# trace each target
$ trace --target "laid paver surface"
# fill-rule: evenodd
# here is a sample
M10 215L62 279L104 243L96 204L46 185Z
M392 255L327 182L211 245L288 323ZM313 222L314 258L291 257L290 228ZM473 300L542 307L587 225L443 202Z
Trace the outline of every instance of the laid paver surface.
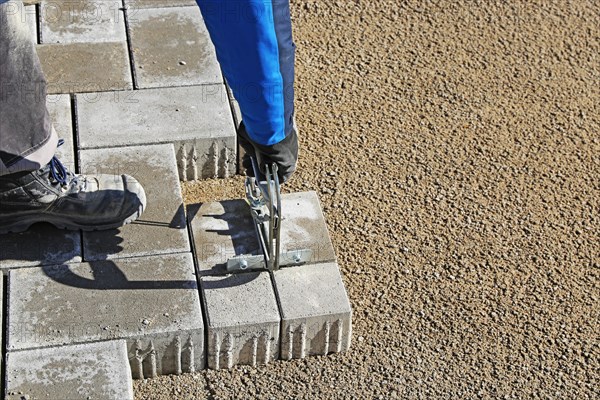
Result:
M208 364L210 368L221 368L239 364L253 364L255 357L248 358L248 349L254 349L256 336L264 336L265 322L269 303L261 303L270 298L277 299L278 310L272 314L281 317L281 325L277 324L281 346L280 358L289 359L344 351L349 348L351 337L351 309L337 263L324 261L335 261L335 255L316 193L312 192L303 192L282 195L281 251L309 249L313 251L313 260L307 265L285 268L275 272L272 287L268 272L254 272L228 275L226 269L227 260L235 256L261 253L249 207L245 200L234 200L206 203L188 206L188 216L193 235L196 258L207 316L208 332ZM222 352L226 352L226 362L222 356ZM274 289L279 295L274 297ZM260 285L261 279L266 284Z
M108 400L119 399L125 400L133 398L132 380L125 341L111 341L22 351L7 353L6 400L41 399L104 399Z
M143 9L132 9L129 15L128 24L131 38L133 62L135 70L137 88L146 88L224 83L216 57L215 50L203 21L198 6Z
M76 93L116 90L127 90L133 87L127 47L125 42L108 42L104 43L80 43L58 44L43 44L36 47L48 84L47 89L49 94L64 93Z
M121 175L125 173L136 177L146 192L147 204L142 216L132 223L115 230L83 232L83 250L86 261L106 259L189 252L190 248L188 233L173 146L169 144L90 150L81 150L81 171L86 175L103 174Z
M129 92L103 93L77 95L77 99L80 145L84 149L158 143L202 139L227 138L235 139L235 134L225 86L219 84L187 87L148 89Z
M139 373L138 364L143 366L144 375L177 373L179 369L187 372L202 369L204 365L204 326L194 266L191 255L187 254L157 256L13 270L9 272L8 299L9 320L7 350L12 351L116 339L126 339L133 374Z
M305 279L302 268L274 277L267 271L229 275L224 272L224 261L237 254L260 253L247 204L242 200L189 207L189 220L195 239L191 248L179 180L226 177L236 174L238 159L236 130L241 120L239 107L225 85L204 22L194 1L58 1L27 8L33 41L38 41L36 17L40 26L38 52L48 83L48 109L58 135L66 142L56 153L65 165L85 175L130 173L145 187L148 204L143 216L128 226L105 232L63 232L41 223L23 234L0 236L0 267L8 274L6 314L7 392L11 398L42 397L132 398L130 379L152 378L161 375L191 373L206 368L222 369L242 365L258 366L280 358L284 331L299 330L288 358L346 350L349 344L351 312L341 283L333 249L316 193L304 193L284 196L283 250L312 249L314 262L330 262ZM293 317L294 303L314 280L321 280L312 305ZM339 308L319 305L343 299ZM292 291L280 302L277 290Z
M125 20L121 1L113 0L47 0L40 3L41 43L76 43L113 42L126 41Z

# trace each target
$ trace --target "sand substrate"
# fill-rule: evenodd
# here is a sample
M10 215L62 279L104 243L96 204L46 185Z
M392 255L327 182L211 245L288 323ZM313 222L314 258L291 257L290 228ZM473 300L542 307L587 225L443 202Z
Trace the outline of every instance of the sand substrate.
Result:
M245 367L135 382L137 399L248 398L282 398L561 399L599 399L600 391L600 3L592 1L409 1L386 0L292 1L297 46L297 111L302 150L298 171L285 191L316 190L320 196L354 311L354 341L350 353L274 364L256 369ZM184 184L187 202L243 197L242 178Z

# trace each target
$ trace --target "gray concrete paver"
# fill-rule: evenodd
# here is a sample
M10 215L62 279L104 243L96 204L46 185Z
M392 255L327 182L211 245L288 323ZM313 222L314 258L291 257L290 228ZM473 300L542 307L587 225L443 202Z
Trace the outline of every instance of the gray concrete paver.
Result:
M197 6L196 0L125 0L125 3L129 10L155 8L177 7L184 6Z
M229 201L205 203L199 206L195 205L188 207L188 213L191 223L199 271L200 275L218 275L226 273L226 263L228 259L237 255L250 254L261 254L248 204L243 200L229 200ZM282 195L281 252L307 249L312 251L311 263L335 261L335 254L316 192L302 192Z
M190 180L206 178L226 177L235 174L236 164L236 136L224 84L171 88L147 89L128 92L98 93L77 96L80 147L84 149L164 143L174 143L181 180Z
M127 349L124 341L115 341L30 350L8 353L7 357L6 400L38 399L133 399L133 389L127 354Z
M133 60L136 77L136 87L141 88L147 88L222 83L223 79L216 58L215 50L201 16L199 8L195 7L174 7L142 10L136 9L131 10L128 15L128 25L131 39Z
M147 205L141 217L133 223L114 230L87 232L83 232L83 252L86 261L185 252L190 252L190 246L173 146L169 144L142 146L89 150L83 150L80 154L81 169L84 174L127 174L135 177L146 191Z
M317 193L312 192L301 192L286 194L282 195L282 212L281 235L281 244L283 252L297 250L308 249L314 252L310 263L317 263L335 261L336 257L327 226L321 207Z
M188 217L193 234L194 246L200 276L214 276L227 274L226 265L228 259L238 255L252 254L254 255L261 254L248 204L243 200L227 200L227 201L204 203L200 205L194 205L188 206Z
M274 280L276 289L279 296L279 304L282 315L281 334L281 358L285 360L302 358L313 355L325 355L332 353L345 351L350 347L352 330L351 325L352 314L350 304L341 277L338 265L334 263L322 263L282 269L274 272Z
M125 20L121 1L115 0L47 0L40 3L41 43L81 43L126 41Z
M6 11L8 15L13 15L17 17L16 21L27 26L28 31L29 29L31 41L34 43L38 43L37 30L37 13L35 5L25 5L21 2L17 1L12 1L5 6L7 7ZM0 2L4 4L4 1Z
M7 351L13 351L119 339L126 339L132 375L136 378L195 371L204 368L204 326L192 255L188 254L168 255L14 270L9 272L8 299L8 334Z
M132 89L131 71L126 43L122 42L108 42L104 43L80 43L58 44L43 44L36 47L48 85L47 89L49 94L65 93L76 93L122 90Z
M207 355L209 368L215 369L226 368L231 368L235 365L248 365L255 366L268 363L278 358L279 350L279 340L280 318L277 303L268 272L220 276L205 276L201 278L202 298L205 306L206 314L208 339L207 343L208 347Z

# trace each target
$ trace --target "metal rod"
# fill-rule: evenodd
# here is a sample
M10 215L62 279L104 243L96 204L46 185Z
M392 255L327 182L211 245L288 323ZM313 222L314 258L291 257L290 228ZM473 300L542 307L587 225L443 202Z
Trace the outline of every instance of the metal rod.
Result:
M274 269L278 270L280 266L280 252L281 254L280 246L281 226L282 222L281 195L280 185L278 173L278 166L274 162L273 167L275 189L275 198L277 202L276 209L277 213L276 218L275 234L276 246L276 251L274 263Z
M265 268L270 271L277 270L281 267L281 232L282 216L281 187L278 172L278 164L264 165L265 172L263 175L255 158L251 156L251 162L255 177L248 177L245 184L247 200L250 206L256 233L263 256ZM228 270L234 271L248 269L256 264L256 256L249 256L245 257L237 257L228 261ZM285 265L298 265L306 261L302 253L292 255L285 253Z
M273 269L273 251L274 229L274 224L273 201L271 183L271 170L268 164L265 166L266 176L266 188L268 192L268 198L267 203L269 211L269 223L268 246L269 258L268 269L271 270Z

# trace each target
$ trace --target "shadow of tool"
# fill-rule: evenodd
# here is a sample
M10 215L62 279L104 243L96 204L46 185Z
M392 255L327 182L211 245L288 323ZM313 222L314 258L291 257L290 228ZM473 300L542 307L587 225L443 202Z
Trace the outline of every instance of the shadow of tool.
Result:
M199 275L227 275L226 265L229 258L242 255L258 255L262 254L255 230L253 221L248 204L242 200L227 200L219 203L223 211L218 213L209 209L203 210L203 215L198 215L202 204L195 204L187 206L187 213L190 221L200 217L203 221L202 226L206 227L203 232L195 232L196 237L195 250L201 266ZM219 228L225 225L219 222L224 220L228 228ZM211 229L212 225L216 228Z
M183 204L180 204L177 210L174 214L170 222L168 223L157 221L153 221L145 220L143 213L141 218L137 219L136 221L131 224L136 225L154 226L161 227L167 227L173 229L185 229L186 225L185 211Z
M42 267L43 272L51 279L64 285L86 289L103 290L142 290L175 289L189 290L198 288L196 280L167 281L161 280L142 280L130 281L117 265L117 261L109 260L107 256L103 256L103 258L85 262L90 266L92 278L81 276L72 271L72 265L65 264ZM102 231L102 251L107 255L114 256L123 250L122 243L124 239L119 236L122 228ZM166 223L146 221L135 221L130 225L143 225L164 226L173 229L185 229L185 218L183 214L183 205L179 206L170 223ZM147 274L152 277L152 270Z
M65 285L84 289L103 290L146 290L169 289L179 289L188 290L197 288L197 282L193 280L170 281L148 280L129 281L123 273L113 261L107 261L94 261L88 263L91 269L93 279L83 277L73 272L70 265L48 266L41 267L45 274L50 278L55 281Z
M55 266L46 266L42 267L43 272L51 279L64 285L85 289L102 290L149 290L172 289L180 289L184 290L197 289L197 280L160 280L156 279L140 280L133 281L128 279L118 266L117 261L111 260L100 260L98 261L88 261L87 264L90 267L92 279L79 275L72 270L73 265L66 264ZM112 243L115 247L111 247L111 254L117 254L120 247L118 245L123 239L115 235L111 235ZM152 278L152 271L148 269L148 276ZM117 234L120 230L114 230Z

